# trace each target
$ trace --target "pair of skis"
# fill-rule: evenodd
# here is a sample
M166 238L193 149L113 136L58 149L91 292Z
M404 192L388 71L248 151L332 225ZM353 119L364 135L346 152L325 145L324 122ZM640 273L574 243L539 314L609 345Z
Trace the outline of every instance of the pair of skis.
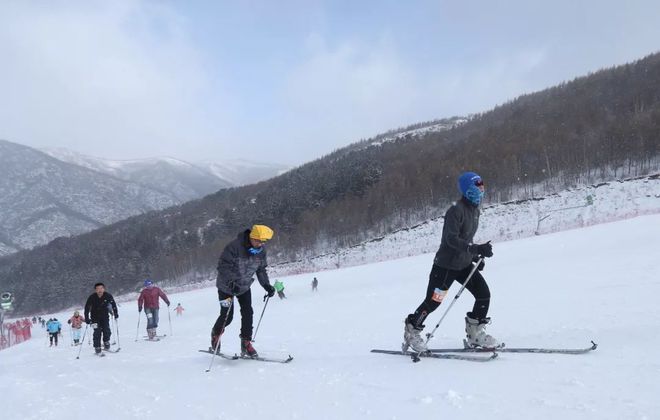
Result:
M503 343L500 347L491 349L485 348L477 348L469 347L464 340L464 348L447 348L429 349L428 351L420 353L409 351L404 343L401 351L376 349L371 350L372 353L399 355L403 355L411 357L415 362L417 357L424 358L449 359L479 362L486 362L497 358L499 353L526 353L549 354L560 354L575 355L589 353L597 348L597 344L591 340L591 346L583 348L507 348ZM473 353L489 353L484 356L477 355Z
M149 338L148 336L143 336L143 340L146 341L156 342L161 340L167 337L166 333L165 335L158 335L153 338Z
M116 349L102 349L102 351L98 353L93 353L98 357L105 357L105 353L118 353L121 349L120 347Z
M290 354L287 358L274 358L258 356L257 357L241 356L237 355L239 354L230 355L219 352L218 351L217 356L227 360L249 360L265 362L286 364L286 363L292 362L293 358ZM201 352L210 354L214 354L214 350L212 347L207 350L198 350Z

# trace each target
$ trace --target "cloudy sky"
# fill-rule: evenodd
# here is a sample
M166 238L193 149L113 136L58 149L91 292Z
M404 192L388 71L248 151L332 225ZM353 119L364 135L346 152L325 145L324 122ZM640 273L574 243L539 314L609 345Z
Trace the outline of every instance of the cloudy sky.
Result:
M350 143L396 127L430 119L482 111L513 98L604 67L631 61L660 50L660 4L656 1L565 0L459 1L319 1L315 0L177 1L0 1L0 138L37 147L62 147L97 156L122 159L166 155L193 161L241 158L259 161L299 164Z

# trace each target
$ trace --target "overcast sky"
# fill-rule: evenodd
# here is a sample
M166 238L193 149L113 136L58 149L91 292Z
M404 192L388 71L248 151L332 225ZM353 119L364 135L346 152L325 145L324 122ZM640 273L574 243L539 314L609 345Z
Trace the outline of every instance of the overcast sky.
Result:
M167 155L192 161L243 158L258 161L299 164L353 142L396 127L430 119L483 111L510 99L604 67L631 61L660 50L660 1L555 0L551 1L317 1L313 0L195 1L0 1L0 138L36 147L62 147L97 156L122 159Z

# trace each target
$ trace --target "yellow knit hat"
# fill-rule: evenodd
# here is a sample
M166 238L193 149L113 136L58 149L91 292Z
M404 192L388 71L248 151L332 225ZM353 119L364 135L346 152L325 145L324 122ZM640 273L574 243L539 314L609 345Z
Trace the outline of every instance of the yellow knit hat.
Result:
M272 229L267 226L263 225L254 225L251 230L250 234L250 238L263 242L265 242L273 238L274 233Z

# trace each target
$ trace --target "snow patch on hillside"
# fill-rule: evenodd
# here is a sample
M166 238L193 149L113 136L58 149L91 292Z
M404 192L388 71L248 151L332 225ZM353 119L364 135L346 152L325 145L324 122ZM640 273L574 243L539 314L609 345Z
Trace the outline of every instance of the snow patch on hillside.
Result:
M492 205L483 209L479 228L474 242L492 241L498 242L582 227L648 214L660 213L660 174L636 179L610 182L561 192L538 198ZM297 261L273 265L270 269L279 274L288 274L333 269L417 255L436 251L440 243L444 217L439 217L414 226L399 230L383 237L377 238L349 248Z

